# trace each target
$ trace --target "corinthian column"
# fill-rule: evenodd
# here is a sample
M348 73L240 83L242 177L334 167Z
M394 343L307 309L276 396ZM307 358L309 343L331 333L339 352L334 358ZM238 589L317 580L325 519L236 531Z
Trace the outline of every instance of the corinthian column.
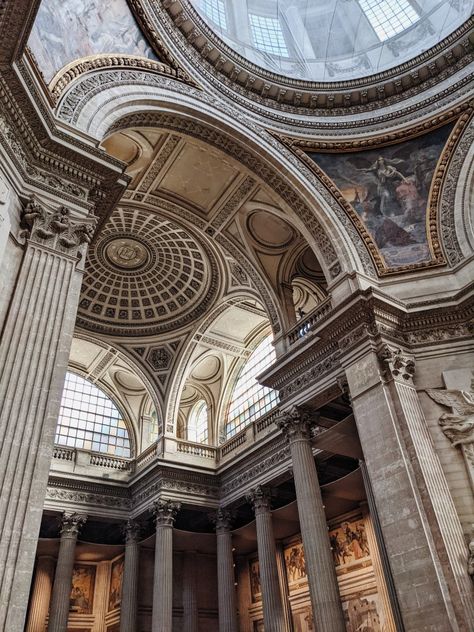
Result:
M346 629L335 569L331 551L325 512L310 439L310 421L308 416L295 408L280 417L277 423L289 441L291 454L299 517L312 605L315 628L320 632L345 632Z
M137 623L138 593L139 559L140 553L140 546L139 542L140 534L140 525L136 522L132 520L128 520L123 529L125 536L125 552L120 621L120 632L135 632Z
M218 589L218 602L219 632L238 632L237 608L236 604L235 583L231 528L232 524L232 513L219 507L216 514L210 518L215 522L217 538L217 567Z
M0 629L15 632L23 630L35 557L35 553L48 477L61 394L74 326L82 278L82 267L94 220L78 223L73 221L68 210L63 208L51 213L32 201L26 207L22 219L26 241L22 263L0 341Z
M86 521L86 517L75 513L67 514L65 513L61 520L61 539L53 587L48 628L48 632L66 632L69 613L70 597L72 585L72 578L75 555L76 544L79 531L82 526Z
M277 554L272 521L270 492L258 486L247 497L254 509L256 520L258 555L263 605L264 625L266 632L287 632L287 629L281 594L277 561Z
M156 526L155 563L154 570L153 602L152 619L152 632L170 632L172 628L172 611L173 565L173 524L181 505L167 500L160 500L154 504L154 511Z
M51 596L54 573L54 557L42 555L38 557L36 567L34 585L30 602L28 624L26 628L26 632L44 632L46 619L48 614Z

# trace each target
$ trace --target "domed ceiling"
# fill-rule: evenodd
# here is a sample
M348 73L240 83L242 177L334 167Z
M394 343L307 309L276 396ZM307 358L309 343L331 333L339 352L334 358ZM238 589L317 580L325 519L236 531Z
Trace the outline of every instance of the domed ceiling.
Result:
M148 335L168 331L185 325L202 315L212 303L217 294L218 286L217 264L209 248L196 240L195 236L176 223L148 211L118 208L113 214L89 250L78 315L78 324L86 328L114 335Z
M210 28L232 49L240 56L263 69L295 79L323 82L344 81L380 73L409 60L437 44L456 29L473 14L474 0L317 0L189 0Z

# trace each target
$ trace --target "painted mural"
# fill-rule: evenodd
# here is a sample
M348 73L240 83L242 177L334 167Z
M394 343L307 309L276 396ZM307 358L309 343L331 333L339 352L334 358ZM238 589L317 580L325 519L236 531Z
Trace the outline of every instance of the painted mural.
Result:
M118 53L143 56L152 59L156 59L155 54L146 41L125 0L49 0L42 0L28 43L47 84L58 71L67 64L82 57L106 53Z
M124 559L123 557L114 561L111 566L111 573L109 593L109 599L108 610L111 611L120 606L122 593L122 585L124 566Z
M335 184L345 199L353 208L376 244L388 267L395 267L429 261L431 257L428 240L426 220L430 189L437 163L453 126L447 125L426 135L394 145L374 150L340 154L312 153L308 154Z
M93 610L94 587L95 583L96 567L92 565L76 565L73 570L72 585L70 596L70 606L69 611L78 614L91 614Z
M364 522L362 519L357 521L343 522L336 528L329 531L329 535L333 557L336 569L341 568L354 570L370 559L370 553L368 545Z
M259 564L258 560L251 560L249 563L249 570L250 584L252 600L254 602L260 601L262 598L261 592L260 575L260 571Z
M355 598L343 602L343 608L347 632L383 632L386 628L382 613L382 609L379 596L376 594L365 597Z
M303 583L307 583L306 567L303 546L301 541L297 541L284 549L284 555L288 582L290 589Z

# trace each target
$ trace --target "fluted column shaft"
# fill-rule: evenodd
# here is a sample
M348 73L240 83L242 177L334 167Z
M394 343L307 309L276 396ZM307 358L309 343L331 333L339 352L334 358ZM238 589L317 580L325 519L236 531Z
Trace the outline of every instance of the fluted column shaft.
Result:
M318 632L345 632L346 628L330 544L324 507L310 440L310 423L308 418L298 412L283 415L278 424L289 440L300 523L315 626Z
M51 596L54 573L54 558L50 556L39 556L37 560L34 585L30 602L28 622L25 632L44 632L45 624L48 613Z
M53 587L48 628L48 632L66 632L69 613L70 597L72 585L72 578L75 556L75 552L78 533L80 528L85 521L85 517L77 514L65 514L62 519L61 528L61 536L60 545Z
M169 501L160 501L155 504L154 509L156 525L155 556L153 598L152 623L152 632L170 632L172 628L172 610L173 604L172 600L173 576L173 524L180 505Z
M20 270L0 339L0 630L22 632L24 627L36 548L48 478L61 395L70 349L80 291L88 234L80 231L93 224L71 222L67 208L52 214L34 202L25 208L22 223L28 235Z
M231 524L231 513L225 510L219 509L214 517L216 526L217 542L217 567L218 589L218 602L219 632L238 632L239 628L238 626L234 569Z
M121 608L120 619L120 632L135 632L137 624L138 600L138 588L139 568L140 546L139 542L140 532L140 526L135 522L129 519L124 528L125 538L126 541L125 548L124 571L123 578Z
M276 542L277 562L280 584L280 588L282 596L283 609L287 628L289 632L293 632L294 627L289 599L288 581L286 567L283 544L280 542Z
M249 496L254 508L256 520L258 555L263 605L264 623L266 632L287 632L287 628L282 600L277 563L277 554L273 528L269 493L258 486Z
M185 632L198 632L198 610L197 587L197 557L195 552L186 552L184 557L183 570L183 624Z

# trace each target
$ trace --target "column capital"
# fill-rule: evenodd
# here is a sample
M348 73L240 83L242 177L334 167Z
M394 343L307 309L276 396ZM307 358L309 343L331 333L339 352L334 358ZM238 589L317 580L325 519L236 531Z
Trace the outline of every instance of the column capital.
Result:
M122 532L125 538L125 544L131 544L136 543L139 541L141 533L141 525L135 520L130 519L122 525Z
M23 230L23 234L31 241L45 245L73 257L83 255L87 245L91 243L98 219L92 216L83 220L73 220L70 209L64 206L51 210L47 209L32 197L22 211L20 225Z
M312 422L309 413L295 406L285 411L282 411L277 418L275 423L285 436L290 443L295 440L310 439Z
M412 385L415 372L415 361L413 356L406 354L399 348L395 348L385 344L379 352L378 355L386 380L394 379L394 380L405 384Z
M176 516L181 507L181 503L168 500L161 500L154 502L152 510L154 516L156 527L164 526L173 526Z
M215 513L209 514L210 520L215 524L215 528L217 533L229 532L232 528L232 524L234 519L234 513L230 510L219 507Z
M69 537L76 538L80 530L87 520L87 515L79 514L75 512L71 513L67 513L65 512L59 521L60 523L60 533L61 537Z
M253 508L256 515L260 513L266 513L271 511L271 499L272 495L270 489L263 487L259 485L251 490L246 496L247 500L251 503Z

